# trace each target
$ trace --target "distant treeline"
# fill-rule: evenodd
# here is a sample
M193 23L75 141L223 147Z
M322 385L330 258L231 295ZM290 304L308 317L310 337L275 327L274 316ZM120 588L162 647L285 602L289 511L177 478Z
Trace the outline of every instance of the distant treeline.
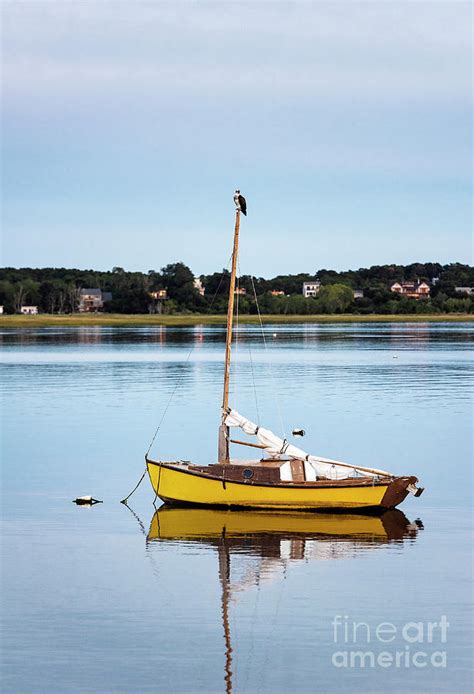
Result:
M256 294L261 313L298 315L343 313L372 314L474 312L474 298L455 292L457 286L474 286L474 267L458 263L443 265L436 263L415 263L408 265L385 265L340 272L322 269L312 274L280 275L271 279L256 278L246 275L239 277L239 286L247 292L239 297L239 309L241 313L253 314L257 312ZM227 270L199 276L206 293L201 294L196 286L194 273L183 263L168 264L159 271L151 270L147 273L128 272L119 266L108 272L59 268L4 268L0 270L0 301L6 313L19 313L22 305L36 305L41 313L72 313L78 311L81 288L99 288L104 292L112 292L112 300L104 304L104 311L115 313L146 313L159 310L165 313L221 313L226 312L230 275ZM412 299L397 295L389 290L393 282L426 281L431 287L430 298ZM303 281L320 280L322 287L315 298L304 298L302 291ZM162 302L153 301L149 294L166 288L167 299ZM363 290L364 296L355 300L353 294L354 289ZM272 291L284 293L277 296L271 295Z

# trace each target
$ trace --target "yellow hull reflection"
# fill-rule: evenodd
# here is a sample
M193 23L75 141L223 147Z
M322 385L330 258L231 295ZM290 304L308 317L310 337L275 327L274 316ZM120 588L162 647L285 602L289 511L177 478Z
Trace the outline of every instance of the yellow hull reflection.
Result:
M163 506L154 513L147 538L149 541L160 540L184 540L202 542L220 540L224 537L228 540L239 538L250 538L258 536L274 536L294 538L298 536L340 539L354 539L372 542L386 542L416 535L418 530L416 524L411 524L403 513L398 510L386 511L382 516L373 516L292 512L270 513L263 511L230 511L215 509L193 508L176 508Z
M243 507L281 510L354 509L361 509L381 506L381 502L389 484L376 484L368 486L347 486L307 487L277 486L237 483L208 477L189 472L186 467L181 468L166 464L159 465L148 461L147 466L151 483L157 496L166 502L184 503L210 506Z

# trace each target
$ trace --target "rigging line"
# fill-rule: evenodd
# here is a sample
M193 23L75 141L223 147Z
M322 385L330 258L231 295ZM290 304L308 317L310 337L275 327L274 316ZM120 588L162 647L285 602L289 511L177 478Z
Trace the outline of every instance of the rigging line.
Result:
M184 377L184 370L179 376L169 398L164 411L160 419L149 446L146 452L145 457L147 457L152 447L158 433L163 422L165 418L174 396L181 382ZM185 366L189 361L190 357L195 348L194 342L185 361Z
M154 434L150 444L146 453L146 458L152 447L160 428L162 424L176 392L184 376L184 371L179 377L167 403L167 404ZM221 274L221 276L218 287L213 297L210 305L208 310L211 310L213 306L219 290L223 280L225 269ZM188 363L192 353L196 346L194 342L189 352L185 361L185 365ZM228 260L226 271L229 266L232 256Z
M255 376L253 363L251 347L251 333L249 333L248 346L249 360L250 364L250 368L252 379L253 388L257 419L258 426L260 426L260 415L258 402L258 398L256 386ZM241 272L240 263L238 263L239 275L241 276Z
M212 307L213 306L218 293L222 284L224 276L224 272L229 270L229 267L231 263L232 258L232 254L231 254L224 270L221 274L221 275L218 286L211 301L210 305L208 310L210 311Z
M237 279L237 292L235 305L236 307L235 333L234 342L234 372L235 374L237 359L236 361L238 351L239 341L239 310L240 288L240 275ZM234 376L233 383L233 395L237 401L237 385L238 379ZM240 274L240 268L239 271Z
M179 386L184 375L182 372L171 394L161 418L152 438L144 458L147 458L166 415L176 391ZM220 280L216 291L212 299L209 307L209 311L212 309L224 277L225 270L228 270L232 258L232 254L228 261L227 266L221 274ZM145 469L134 489L120 502L126 505L128 500L138 488L143 480L147 472L146 466ZM184 363L187 364L193 351L196 347L194 342ZM155 493L155 502L158 495Z
M251 350L250 339L248 345L249 358L251 369L252 380L257 417L257 423L260 427L260 415L258 403L258 397L257 393L255 377Z
M268 361L272 382L273 388L273 393L275 400L278 414L280 422L281 430L283 434L283 438L287 440L287 438L283 421L281 408L277 390L276 387L276 382L270 358ZM253 292L256 304L257 312L259 320L265 351L268 357L268 348L266 340L257 296L255 286L254 279L253 275L250 275L252 284Z

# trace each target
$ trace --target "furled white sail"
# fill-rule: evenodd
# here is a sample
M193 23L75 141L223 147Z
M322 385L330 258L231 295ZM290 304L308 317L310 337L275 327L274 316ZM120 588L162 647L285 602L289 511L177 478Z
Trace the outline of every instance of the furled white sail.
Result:
M291 459L304 460L305 470L305 476L307 480L315 479L319 477L335 480L345 479L357 475L369 477L384 476L390 476L390 472L371 468L360 468L338 461L309 454L276 435L271 431L257 425L244 417L234 410L230 409L224 418L224 424L229 427L239 427L247 435L256 437L267 453L272 456L285 456Z

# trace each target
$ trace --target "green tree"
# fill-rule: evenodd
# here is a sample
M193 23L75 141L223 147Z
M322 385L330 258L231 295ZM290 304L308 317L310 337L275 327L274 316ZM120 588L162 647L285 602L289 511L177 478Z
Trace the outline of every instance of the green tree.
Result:
M325 285L321 287L316 298L317 305L321 312L330 314L346 312L353 303L353 292L351 288L346 285L340 284L332 284L330 285Z
M0 280L0 305L4 305L4 311L7 313L14 313L14 285L10 281L6 280Z
M288 297L287 312L290 315L304 315L308 313L308 300L301 294L298 294Z
M447 312L462 313L468 313L472 308L473 303L471 299L467 298L448 298L445 303L445 309Z
M220 272L216 272L210 275L206 275L201 277L208 301L211 301L214 296L228 296L230 284L230 272L226 269L224 269Z
M56 312L61 313L64 311L67 295L67 286L62 280L46 280L41 283L39 289L40 301L39 305L42 312L52 313Z
M21 307L25 305L38 305L40 297L39 290L39 283L29 278L27 278L22 281L15 284L13 296L14 309L16 313L21 313Z
M194 305L199 294L194 287L194 275L188 266L181 262L170 264L162 268L161 273L163 283L167 290L168 295L171 299L175 300L180 307L185 308Z

